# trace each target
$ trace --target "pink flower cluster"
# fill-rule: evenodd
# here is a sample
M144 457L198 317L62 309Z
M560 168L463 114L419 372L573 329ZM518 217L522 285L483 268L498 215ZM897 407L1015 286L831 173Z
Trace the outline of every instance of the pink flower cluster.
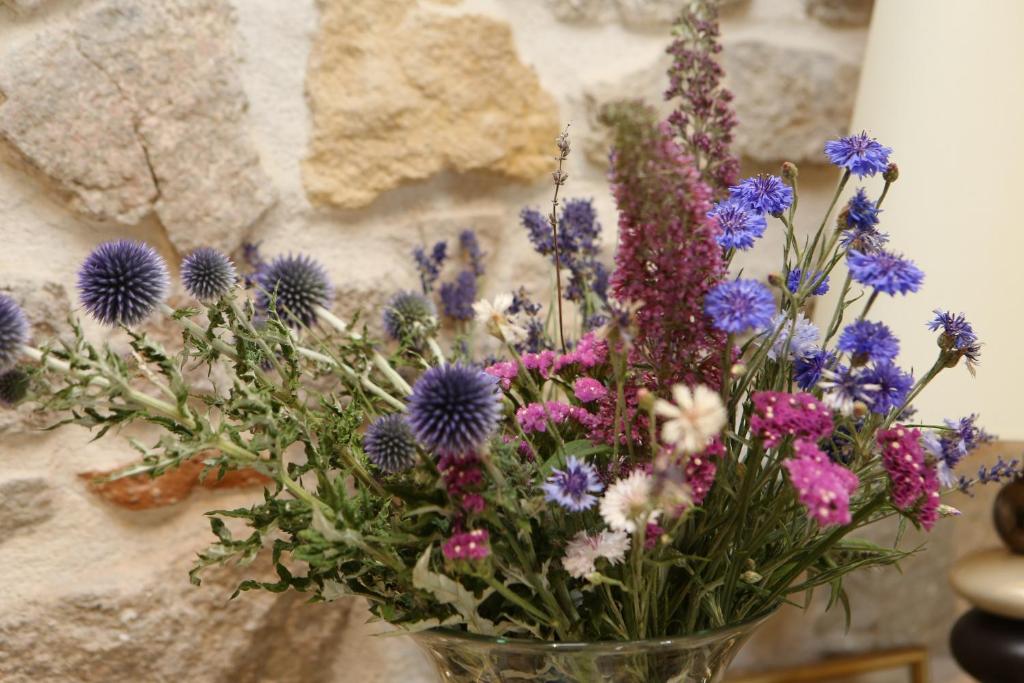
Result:
M470 453L463 455L442 455L438 462L438 467L441 472L448 496L466 513L477 513L482 512L485 506L485 501L480 493L484 480L479 458L476 454Z
M894 505L901 510L909 511L919 506L918 520L925 529L930 530L938 519L940 481L934 467L928 465L921 442L921 432L917 429L910 429L901 425L895 425L892 429L877 432L877 441L883 451L883 464L889 476L891 484L891 496Z
M833 462L811 441L798 441L795 448L796 456L784 463L800 501L807 509L809 516L824 527L851 523L851 515L849 507L850 497L859 484L858 477L846 468Z
M685 475L686 481L690 487L694 505L702 505L714 482L717 470L716 460L725 454L725 448L717 437L702 453L695 454L690 457L685 468Z
M607 360L608 352L607 344L602 340L598 339L593 332L589 332L580 339L572 350L560 355L548 349L537 353L527 353L522 356L523 365L528 369L536 371L545 379L570 366L577 366L581 369L590 369L602 364Z
M442 548L444 556L450 560L480 560L490 555L489 534L484 528L455 534L446 541Z
M578 422L587 429L591 429L598 417L579 407L556 401L550 401L545 404L537 403L532 403L522 407L516 412L516 418L525 433L547 432L547 422L549 417L554 424L561 424L571 418Z
M753 434L761 439L766 447L771 448L779 446L786 437L793 437L798 440L817 441L832 433L833 425L831 413L816 397L807 393L757 392L752 397L756 412L750 421Z
M518 376L518 365L513 361L500 361L485 368L484 372L499 379L502 388L507 391L511 386L512 381Z
M577 399L584 403L587 403L599 400L607 396L608 390L602 383L595 379L588 377L582 377L577 379L574 385L574 393Z

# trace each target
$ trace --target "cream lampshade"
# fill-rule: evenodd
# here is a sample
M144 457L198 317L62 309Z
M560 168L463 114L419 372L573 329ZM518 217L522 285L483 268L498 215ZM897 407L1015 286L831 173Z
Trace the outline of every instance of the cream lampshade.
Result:
M1024 3L1019 0L989 0L967 3L960 0L877 0L851 132L865 130L895 150L892 159L899 164L900 176L884 202L881 227L891 234L891 247L916 261L927 275L922 292L906 297L881 297L870 317L888 322L902 341L901 364L921 376L933 365L937 354L936 335L925 329L935 307L966 313L985 345L976 380L963 366L943 373L917 402L922 422L979 412L981 424L1005 440L1024 440L1024 139ZM883 181L866 178L868 191L876 197Z

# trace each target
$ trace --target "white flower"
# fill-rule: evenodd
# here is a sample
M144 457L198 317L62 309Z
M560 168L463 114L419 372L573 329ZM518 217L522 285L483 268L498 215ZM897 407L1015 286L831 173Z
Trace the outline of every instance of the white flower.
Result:
M641 470L634 470L628 477L618 480L608 488L600 503L600 514L611 529L633 533L637 528L637 521L643 522L645 517L649 521L655 521L661 512L653 509L651 498L653 484L652 477Z
M818 341L821 334L818 328L801 313L797 314L795 325L787 313L780 313L775 316L771 330L767 335L773 334L777 329L779 333L767 355L771 360L778 360L785 352L789 359L800 357L810 350Z
M695 453L704 450L711 439L720 433L727 421L727 412L718 393L703 385L698 385L692 392L686 385L678 384L672 387L673 403L660 399L655 402L654 411L658 415L669 419L662 426L661 436L664 441L687 453Z
M565 555L562 561L564 567L569 574L575 578L582 578L596 571L595 561L599 558L605 558L610 564L615 565L621 563L630 547L630 537L623 531L610 531L604 530L593 536L589 535L584 531L580 531L567 545Z
M527 330L506 314L513 302L513 296L509 293L499 294L492 302L485 300L476 301L473 305L476 320L485 326L490 334L509 344L514 345L525 341L528 335Z

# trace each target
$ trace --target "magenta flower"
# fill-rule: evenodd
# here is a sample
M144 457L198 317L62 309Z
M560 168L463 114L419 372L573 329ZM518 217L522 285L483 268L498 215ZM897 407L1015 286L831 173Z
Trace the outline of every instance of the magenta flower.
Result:
M690 487L694 505L702 504L714 483L717 467L716 460L725 454L725 449L720 439L716 438L702 453L692 455L687 462L685 470L686 481Z
M921 441L921 432L917 429L910 429L901 425L895 425L892 429L877 432L877 441L883 451L883 465L888 473L891 484L891 497L894 505L905 512L916 511L918 522L926 529L930 530L937 519L939 500L939 479L934 467L927 463Z
M481 560L490 555L489 534L486 529L479 529L468 532L455 534L446 541L442 549L445 557L450 560Z
M797 439L815 441L825 437L832 433L833 423L831 412L813 395L806 393L791 394L782 392L756 392L752 398L756 409L751 421L751 428L754 435L761 439L767 448L778 447L786 437L793 437Z
M831 461L812 441L798 441L795 448L796 457L785 462L784 466L787 470L800 502L807 508L808 515L823 527L850 523L851 517L849 506L850 497L859 484L859 478L848 469Z
M595 379L587 377L582 377L577 379L574 385L574 393L577 399L584 403L592 402L605 397L608 392L605 386Z
M507 391L511 386L512 381L518 376L518 365L513 361L500 361L484 368L484 372L498 379L503 389Z

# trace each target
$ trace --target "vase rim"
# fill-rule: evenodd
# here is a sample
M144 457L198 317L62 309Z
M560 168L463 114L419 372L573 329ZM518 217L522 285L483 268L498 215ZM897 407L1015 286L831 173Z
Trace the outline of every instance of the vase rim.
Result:
M454 640L482 645L507 647L522 651L552 651L577 652L591 650L613 650L617 652L640 650L665 649L696 647L731 636L751 631L772 616L778 610L777 606L758 615L737 623L684 636L677 636L632 640L572 641L546 641L535 639L485 635L445 628L436 628L413 632L408 634L416 638L441 641Z

